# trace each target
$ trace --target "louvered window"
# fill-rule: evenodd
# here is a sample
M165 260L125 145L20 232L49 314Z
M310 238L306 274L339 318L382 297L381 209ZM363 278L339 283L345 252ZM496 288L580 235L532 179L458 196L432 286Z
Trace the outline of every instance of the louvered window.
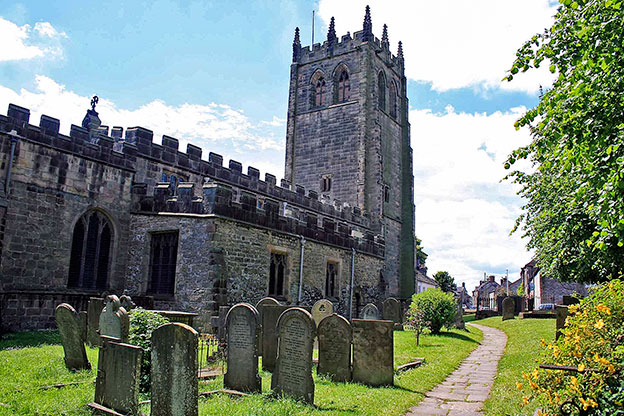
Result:
M349 76L347 71L343 71L340 75L339 79L338 88L338 102L340 103L348 101L350 97L350 85Z
M148 294L173 295L175 290L175 277L177 256L178 244L178 231L162 232L151 234L151 247L148 290Z
M109 274L111 247L113 239L111 223L100 211L91 211L79 219L75 226L73 234L68 282L68 287L72 288L91 289L101 290L106 288Z

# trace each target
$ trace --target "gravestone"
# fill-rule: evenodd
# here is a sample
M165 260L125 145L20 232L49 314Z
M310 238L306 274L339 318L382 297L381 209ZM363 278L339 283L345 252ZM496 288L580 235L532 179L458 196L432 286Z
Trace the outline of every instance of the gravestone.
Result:
M312 365L313 343L316 330L314 321L310 313L301 308L294 307L287 310L279 317L277 328L279 339L277 358L272 378L271 386L275 393L284 395L313 404L314 400L314 383L312 375Z
M455 320L455 327L458 329L464 330L465 328L465 323L463 317L463 309L461 299L459 299L458 302Z
M312 308L311 313L317 327L322 320L326 317L332 315L334 312L334 308L332 302L326 299L322 299L316 302L315 302Z
M136 307L136 305L132 300L130 296L126 295L122 295L119 299L122 307L127 311L125 312L129 312Z
M562 304L568 306L580 303L580 299L578 297L570 295L563 295L562 300Z
M384 300L382 306L382 316L384 320L388 320L394 322L396 329L402 329L402 318L401 303L396 299L391 297Z
M90 369L91 367L87 357L83 338L81 321L79 315L71 305L63 303L58 305L55 311L55 318L56 324L59 330L64 353L64 359L66 367L70 370L75 370Z
M258 355L261 356L262 354L262 325L263 307L266 305L278 306L281 304L276 299L269 297L265 297L260 300L256 305L256 309L259 315L258 349Z
M366 320L377 320L381 319L381 315L376 305L369 303L363 309L361 313L361 319Z
M129 333L129 319L128 314L122 306L116 295L109 295L106 299L106 305L101 314L99 320L99 332L100 336L105 336L118 339L122 342L127 342Z
M118 342L113 338L103 336L101 340L102 344L99 351L95 391L95 403L122 414L138 415L138 392L140 377L140 365L143 351L140 347ZM97 406L90 404L92 408Z
M265 305L263 306L262 325L262 348L263 352L262 361L262 368L266 371L273 371L276 363L278 341L277 326L277 322L281 314L291 307L287 306L271 306Z
M353 340L353 370L352 377L353 381L373 386L393 385L394 366L393 357L393 332L394 322L390 321L352 320Z
M514 319L515 307L515 302L513 298L511 297L506 297L503 299L502 306L502 319L503 321L511 319Z
M227 335L227 371L224 377L224 388L246 392L261 393L261 379L258 373L258 366L257 341L259 324L257 310L251 305L243 303L239 303L231 308L228 313L226 321Z
M211 325L216 334L219 341L221 344L226 338L226 333L225 329L226 317L229 310L231 306L224 305L219 307L219 312L218 316L211 316Z
M556 323L556 328L555 341L562 335L562 330L564 329L566 320L569 314L569 310L567 305L555 305Z
M333 381L340 382L351 381L351 354L352 332L351 325L348 320L337 314L332 314L321 321L317 328L317 332L319 347L317 373L329 376Z
M79 316L80 330L81 337L84 343L87 339L88 319L88 315L87 311L82 311L78 312Z
M100 316L106 304L104 299L100 298L91 297L88 302L87 315L87 342L89 346L96 347L101 345L99 331L99 322Z
M180 323L170 323L161 326L152 332L151 373L151 416L160 416L176 415L185 416L196 416L198 412L198 383L197 378L198 360L197 356L198 346L198 333L190 326Z

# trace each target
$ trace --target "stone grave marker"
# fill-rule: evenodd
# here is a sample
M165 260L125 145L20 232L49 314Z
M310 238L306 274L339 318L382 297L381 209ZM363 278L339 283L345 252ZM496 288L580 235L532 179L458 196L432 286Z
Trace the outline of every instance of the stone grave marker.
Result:
M322 320L326 317L332 315L334 311L333 303L326 299L322 299L316 302L315 302L312 308L311 313L317 327Z
M99 320L99 332L100 336L105 336L119 339L122 342L127 342L129 333L129 319L128 314L122 306L116 295L109 295L106 299L106 305L101 314Z
M211 316L211 326L217 330L215 332L220 343L226 340L226 336L225 325L226 321L226 317L229 310L231 306L224 305L219 307L219 311L217 316Z
M88 315L87 311L81 311L77 313L79 314L79 317L80 327L80 331L83 342L86 342L87 338L88 320Z
M351 354L352 332L351 325L348 320L337 314L332 314L321 321L317 328L317 332L319 347L317 373L329 376L333 381L342 382L351 381Z
M502 302L502 319L503 321L511 319L514 319L515 307L515 302L513 298L511 297L505 297Z
M391 297L384 300L382 306L382 315L384 320L389 320L394 322L396 329L402 329L402 318L401 303L396 299Z
M277 328L279 339L277 358L271 384L273 391L278 394L282 394L312 404L314 403L314 383L312 375L312 365L313 343L316 330L314 321L310 313L301 308L294 307L287 310L279 317Z
M93 347L101 346L99 331L99 319L102 312L106 304L103 298L91 297L88 302L87 315L87 344Z
M565 326L566 319L569 314L569 310L567 305L555 305L556 323L556 328L555 341L562 335L562 331Z
M196 416L198 412L198 383L197 379L198 359L197 355L198 347L198 333L190 326L180 323L170 323L161 326L152 332L151 373L151 416L160 416L176 415L185 416Z
M226 321L227 335L227 371L224 377L224 388L245 392L261 393L261 379L258 373L258 364L257 341L259 324L258 317L258 311L251 305L243 303L239 303L231 308L228 313Z
M122 307L127 311L125 312L129 312L136 307L136 305L132 300L130 296L126 295L122 295L119 299Z
M393 360L393 331L394 323L390 321L352 320L353 340L353 368L352 377L353 381L373 386L393 385L393 377L394 373Z
M64 359L66 367L70 370L75 370L90 369L91 367L86 354L83 337L81 321L79 315L71 305L63 303L58 305L55 311L55 318L56 324L59 330L64 352Z
M262 368L266 371L273 371L276 363L278 341L277 326L277 322L280 315L285 311L291 307L287 306L268 306L263 306L262 325L262 348L263 352L262 359Z
M271 297L266 297L258 301L256 305L256 309L259 315L259 321L258 344L258 355L261 356L262 354L262 325L263 307L266 305L278 306L281 304L277 300Z
M458 299L458 303L457 308L455 320L455 327L458 329L464 330L465 328L465 323L463 317L463 309L461 299L462 298Z
M138 415L138 393L140 377L140 365L143 351L140 347L119 342L114 338L104 336L101 340L102 344L99 351L95 391L95 404L91 403L90 407L100 410L102 406L108 409L124 414ZM109 412L106 414L114 414Z
M361 319L366 320L377 320L381 319L381 315L376 305L372 304L373 303L368 303L363 309L361 313Z

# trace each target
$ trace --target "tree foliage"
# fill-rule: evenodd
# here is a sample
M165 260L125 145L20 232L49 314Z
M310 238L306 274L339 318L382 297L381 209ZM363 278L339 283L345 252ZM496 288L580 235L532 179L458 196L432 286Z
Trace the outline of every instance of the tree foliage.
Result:
M151 380L150 374L151 364L151 338L152 332L160 326L169 323L169 319L155 312L141 308L135 308L130 311L129 316L130 322L129 339L129 343L141 347L143 351L141 366L140 391L145 392L149 392Z
M452 276L446 271L439 271L434 274L433 278L439 286L443 292L450 292L456 289L456 285Z
M443 292L439 289L429 289L412 296L412 300L408 312L408 322L416 322L420 325L425 325L430 329L433 334L439 334L443 326L450 330L453 326L457 309L457 304L452 294Z
M418 262L419 265L423 266L425 265L428 254L424 252L421 239L417 237L415 237L416 243L416 254Z
M528 200L516 225L522 228L529 239L528 246L537 252L538 264L544 274L564 281L573 280L584 282L611 280L624 268L624 53L624 5L622 0L563 0L551 28L527 41L519 50L507 79L511 81L514 75L548 63L557 77L551 89L542 94L538 105L517 121L516 128L528 127L532 135L532 143L511 153L505 165L508 169L520 159L529 159L534 166L530 172L516 171L507 176L522 186L520 194Z

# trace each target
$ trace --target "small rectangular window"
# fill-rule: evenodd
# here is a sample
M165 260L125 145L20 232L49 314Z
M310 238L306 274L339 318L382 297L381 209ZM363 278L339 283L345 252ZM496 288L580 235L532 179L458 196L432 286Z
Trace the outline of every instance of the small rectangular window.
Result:
M284 285L287 263L287 254L271 253L270 272L269 281L268 296L284 296Z
M331 298L337 298L337 293L336 280L338 269L338 264L333 262L327 262L326 271L326 282L325 293L326 297Z
M148 284L148 293L152 294L173 295L175 290L175 278L178 244L178 231L154 233L151 236L150 272Z

